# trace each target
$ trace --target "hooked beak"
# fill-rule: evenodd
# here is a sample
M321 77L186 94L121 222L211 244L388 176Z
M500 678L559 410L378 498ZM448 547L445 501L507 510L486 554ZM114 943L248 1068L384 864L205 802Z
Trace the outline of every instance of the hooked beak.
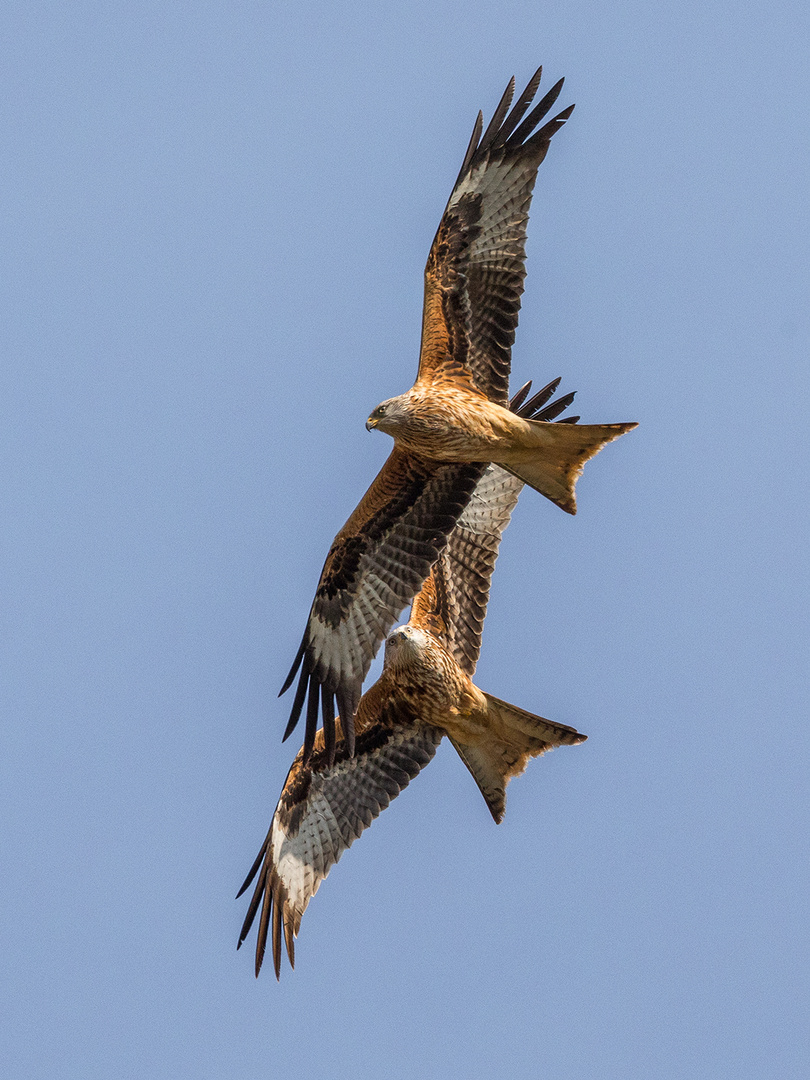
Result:
M371 431L377 427L378 422L370 417L366 422L365 426L367 431Z

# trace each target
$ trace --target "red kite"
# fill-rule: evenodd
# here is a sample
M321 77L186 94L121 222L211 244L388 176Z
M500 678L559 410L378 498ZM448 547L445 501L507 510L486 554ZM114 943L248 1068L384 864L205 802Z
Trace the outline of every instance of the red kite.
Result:
M325 562L301 645L281 693L290 687L300 667L301 672L284 739L294 730L307 699L303 761L311 754L321 711L328 761L335 761L335 710L339 710L350 757L354 750L354 715L371 661L402 610L423 584L489 462L497 462L570 513L575 513L574 485L587 459L636 424L573 426L519 418L506 408L511 357L524 278L526 224L536 175L553 135L571 115L572 105L536 130L560 94L562 80L527 114L542 75L539 69L510 112L515 83L512 79L484 134L480 112L461 169L433 242L426 267L422 338L417 381L410 391L380 404L366 424L393 435L395 448L359 505L335 538Z
M259 875L240 935L240 947L260 909L256 954L256 975L261 967L272 917L272 944L276 977L280 976L282 931L290 963L294 967L294 943L305 908L334 863L372 821L431 760L444 734L448 736L476 781L496 822L504 816L506 783L524 770L529 759L559 745L581 743L586 737L568 726L553 723L480 691L472 682L477 661L491 578L499 544L523 483L493 464L486 469L415 602L408 624L395 630L386 641L384 669L379 680L362 696L356 716L356 752L352 758L346 741L338 745L334 763L330 762L323 730L317 732L311 757L300 750L288 775L264 845L238 895ZM520 410L531 416L546 403L558 386L557 379ZM547 407L538 418L548 423L570 404L572 394ZM525 401L527 386L515 397L515 408Z

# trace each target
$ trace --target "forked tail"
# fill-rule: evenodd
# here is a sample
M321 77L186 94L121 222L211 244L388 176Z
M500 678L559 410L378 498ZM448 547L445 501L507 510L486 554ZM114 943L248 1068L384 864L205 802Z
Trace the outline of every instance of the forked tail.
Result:
M567 726L553 723L485 693L488 709L488 735L473 743L463 743L451 737L452 743L478 785L494 819L498 823L502 820L505 810L507 782L523 772L529 760L557 746L578 744L586 740L586 736Z
M498 463L570 514L576 514L575 484L583 470L584 464L609 442L636 427L637 423L626 423L599 425L586 425L527 421L532 426L535 445L511 452L508 459Z

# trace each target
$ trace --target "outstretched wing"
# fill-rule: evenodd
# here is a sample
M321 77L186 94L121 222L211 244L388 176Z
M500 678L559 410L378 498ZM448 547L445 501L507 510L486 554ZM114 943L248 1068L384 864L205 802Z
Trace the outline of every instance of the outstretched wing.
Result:
M560 93L562 80L526 115L541 79L538 70L510 113L513 79L482 138L480 115L427 263L419 379L431 380L463 375L494 401L506 402L511 350L523 288L526 222L537 170L554 133L570 115L573 105L536 130ZM286 692L301 669L285 739L295 727L306 703L305 761L312 751L319 718L322 714L328 759L335 760L335 710L344 717L350 754L354 739L352 719L370 663L400 613L420 588L484 469L478 465L444 465L419 461L395 450L351 518L335 539L326 561L301 645L281 693Z
M428 381L466 374L484 395L506 406L511 357L523 289L527 221L536 175L554 133L566 122L574 107L570 106L535 131L558 97L564 81L560 80L524 119L539 85L542 69L538 69L510 113L509 108L515 90L512 79L483 137L480 112L464 161L432 246L426 267L422 338L418 379Z
M238 895L259 875L239 938L240 947L260 910L255 967L257 976L261 967L272 917L272 946L276 978L280 977L282 931L290 964L294 967L294 942L305 909L334 864L361 833L432 759L443 733L418 721L388 687L382 679L363 697L357 716L356 755L349 758L345 742L340 746L335 762L330 765L321 730L308 764L300 751L287 778L266 840Z
M350 757L354 749L353 715L358 705L363 681L382 641L423 583L484 470L483 464L442 464L415 458L395 448L360 504L334 540L324 566L299 651L281 692L285 692L302 669L284 739L293 731L307 701L303 761L307 760L312 750L319 716L322 712L327 759L335 761L335 711L343 718Z
M491 580L502 534L508 523L523 485L523 481L492 463L486 469L424 585L414 601L410 622L425 628L444 643L462 669L472 678L478 660ZM560 382L558 377L526 402L531 383L522 388L511 401L510 408L523 418L545 421L552 421L572 403L575 393L570 393L548 405ZM558 423L575 423L580 417L566 417Z

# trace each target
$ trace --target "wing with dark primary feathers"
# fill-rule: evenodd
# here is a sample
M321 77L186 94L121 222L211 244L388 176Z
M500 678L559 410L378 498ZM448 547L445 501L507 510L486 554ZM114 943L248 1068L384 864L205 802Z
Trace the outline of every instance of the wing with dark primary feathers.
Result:
M322 712L327 758L334 762L336 749L335 714L344 718L349 754L353 753L354 737L353 716L359 703L362 684L382 641L425 580L486 466L482 464L443 464L416 458L395 448L360 504L334 540L323 569L301 646L281 693L285 693L301 668L296 694L284 738L292 734L306 702L306 730L302 757L306 761L313 749L319 716Z
M414 601L410 622L428 630L442 641L465 673L472 678L478 660L491 580L502 534L509 521L524 482L493 463L486 469L424 585ZM548 405L560 382L558 377L526 402L532 383L528 383L511 399L510 408L524 419L551 421L572 404L574 393L569 393ZM579 417L565 417L558 423L576 423Z
M304 911L332 866L379 814L432 759L443 733L417 720L400 698L381 679L363 698L357 717L356 755L350 758L345 742L340 745L332 765L320 730L308 763L300 751L287 778L264 844L239 893L239 897L259 874L239 938L240 947L259 912L255 970L258 976L270 933L276 977L280 977L283 934L290 965L294 967L294 943Z
M384 670L380 679L362 696L357 713L355 756L343 734L341 717L334 720L338 742L328 745L324 730L317 731L310 754L301 749L288 775L265 842L238 895L257 879L238 942L241 947L258 915L255 971L258 976L270 936L276 977L280 976L283 938L290 964L294 967L294 941L308 903L343 852L431 760L444 732L421 721L417 705L398 685L395 675ZM523 485L521 481L496 466L488 466L475 488L472 499L451 534L447 545L414 604L411 622L421 622L445 643L468 674L473 673L480 645L480 636L498 544ZM556 379L527 402L531 382L518 391L510 405L520 415L529 419L552 420L572 403L573 393L548 404L560 381ZM576 422L577 416L559 422Z
M419 461L395 449L359 506L334 541L323 570L301 645L281 693L287 691L301 669L285 737L293 731L306 705L305 761L312 752L319 716L323 718L326 754L334 762L336 710L344 718L350 755L354 738L352 719L371 660L402 611L420 589L484 470L480 465L443 465ZM540 80L539 69L510 113L513 79L482 138L480 116L427 262L419 380L459 377L460 371L491 399L506 404L511 354L523 286L526 225L536 174L553 134L569 118L573 105L535 130L559 96L562 80L527 114Z
M572 105L535 130L554 105L564 83L561 79L530 112L526 115L539 85L542 69L538 69L510 113L515 84L512 78L483 137L480 112L464 161L432 246L426 268L422 339L418 380L428 381L457 376L460 368L487 397L504 406L507 402L512 346L515 337L524 277L526 226L537 171L546 154L552 136L572 114Z

